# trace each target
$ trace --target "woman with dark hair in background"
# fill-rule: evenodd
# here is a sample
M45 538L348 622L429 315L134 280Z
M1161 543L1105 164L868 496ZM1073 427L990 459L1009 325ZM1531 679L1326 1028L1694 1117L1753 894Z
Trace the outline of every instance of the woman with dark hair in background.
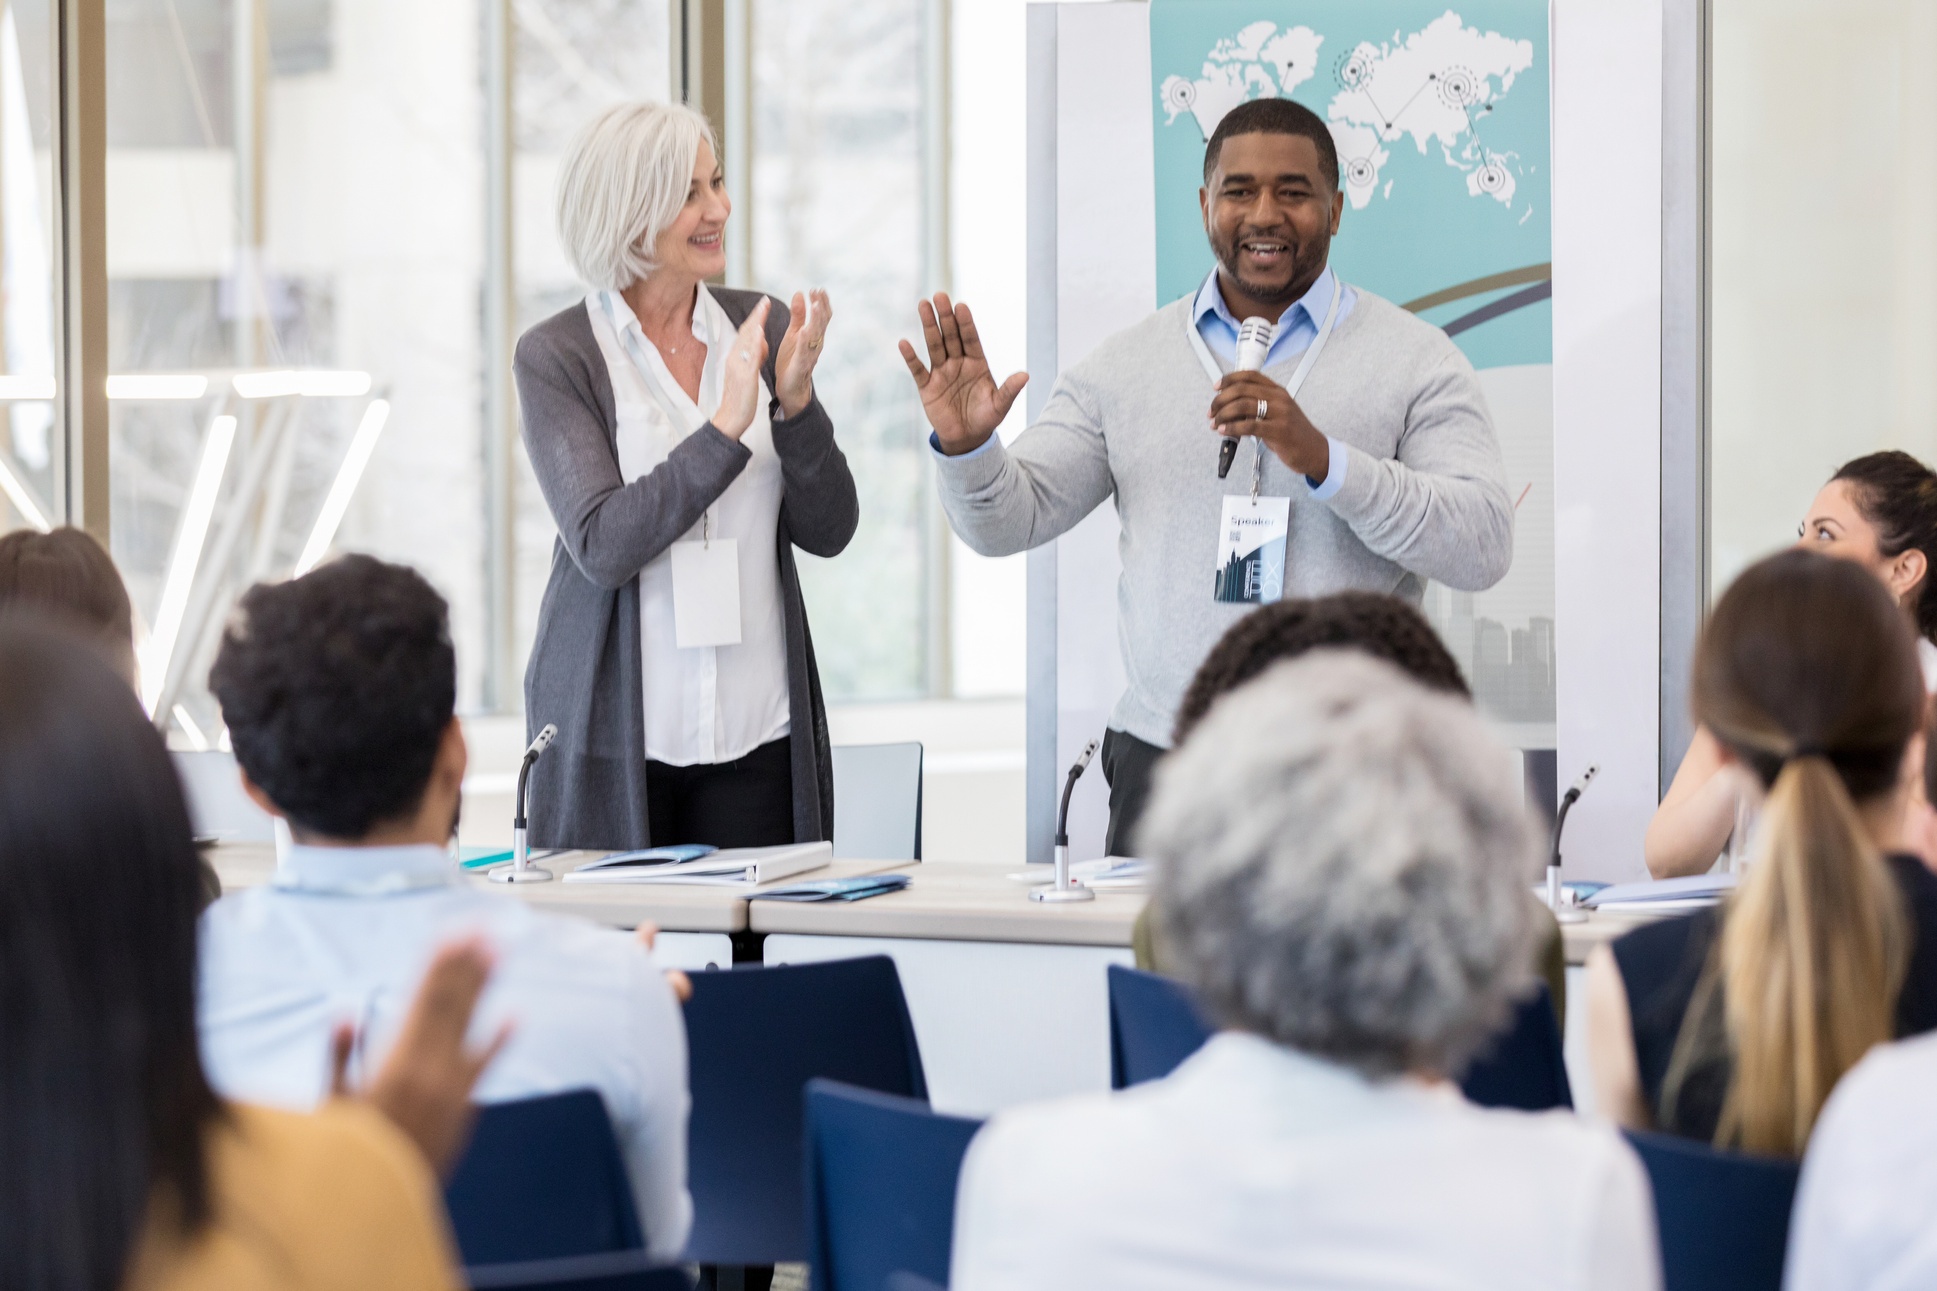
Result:
M1906 802L1917 791L1906 756L1922 724L1926 698L1915 639L1896 601L1876 579L1842 561L1791 550L1750 566L1723 595L1700 638L1691 686L1691 711L1722 749L1723 773L1762 801L1752 860L1737 889L1721 907L1649 925L1593 952L1588 969L1590 1048L1599 1107L1626 1127L1659 1129L1725 1147L1778 1156L1800 1157L1822 1106L1840 1077L1876 1043L1937 1028L1937 877L1902 846Z
M134 644L132 604L123 582L107 551L90 535L79 528L61 527L46 533L22 529L0 537L0 620L12 613L26 619L48 622L95 643L105 654L109 663L131 688L139 690L139 671ZM198 856L201 885L200 910L222 896L221 879L206 857Z
M15 1291L166 1291L213 1286L316 1289L433 1288L458 1286L429 1155L441 1165L453 1161L467 1131L469 1090L493 1051L468 1056L461 1040L490 961L476 944L446 948L428 973L403 1036L370 1090L369 1104L341 1097L311 1116L222 1102L204 1077L196 1035L197 865L179 785L161 740L125 684L71 638L17 621L0 624L0 1053L0 1286ZM348 1054L348 1035L337 1037L338 1071Z
M1799 531L1797 546L1855 563L1873 574L1897 600L1915 627L1918 659L1926 691L1937 689L1937 582L1930 574L1937 563L1937 473L1909 454L1893 450L1862 456L1843 465L1815 498ZM1653 877L1664 878L1699 873L1713 866L1737 825L1739 799L1731 779L1717 774L1726 760L1714 733L1699 726L1672 783L1649 825L1644 840L1644 857Z
M61 527L46 533L22 529L0 536L0 616L15 610L24 613L54 615L73 631L95 641L108 652L110 661L131 687L138 685L130 598L108 552L90 535L79 528Z

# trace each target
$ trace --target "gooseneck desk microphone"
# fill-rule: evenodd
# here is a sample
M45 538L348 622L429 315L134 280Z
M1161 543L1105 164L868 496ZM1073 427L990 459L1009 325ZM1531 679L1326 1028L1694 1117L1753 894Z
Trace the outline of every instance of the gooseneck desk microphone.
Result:
M1047 902L1073 902L1093 900L1095 894L1090 888L1070 878L1068 852L1067 815L1074 786L1099 748L1099 741L1093 738L1069 770L1061 800L1054 843L1054 880L1050 886L1033 888L1030 893L1030 899Z
M1557 921L1565 923L1583 921L1586 916L1580 911L1563 905L1561 877L1561 838L1569 811L1598 773L1598 764L1591 764L1569 788L1563 796L1558 808L1551 841L1549 862L1546 870L1547 888L1546 900Z
M1234 371L1260 371L1264 365L1275 333L1275 324L1262 317L1254 317L1245 320L1239 328L1234 367ZM1233 462L1240 442L1237 436L1225 436L1220 444L1217 475L1220 480L1226 478Z
M557 735L556 724L547 724L538 734L527 749L521 762L516 789L513 841L513 861L510 869L494 871L490 876L493 881L515 883L550 881L554 876L547 870L532 866L529 860L526 809L528 775L532 767Z

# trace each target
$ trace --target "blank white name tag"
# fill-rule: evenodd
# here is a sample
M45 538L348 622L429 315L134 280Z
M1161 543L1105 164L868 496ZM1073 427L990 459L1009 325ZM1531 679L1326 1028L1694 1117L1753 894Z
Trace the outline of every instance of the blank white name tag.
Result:
M732 539L713 539L708 543L686 541L671 546L676 647L682 648L739 644L742 639L737 541Z

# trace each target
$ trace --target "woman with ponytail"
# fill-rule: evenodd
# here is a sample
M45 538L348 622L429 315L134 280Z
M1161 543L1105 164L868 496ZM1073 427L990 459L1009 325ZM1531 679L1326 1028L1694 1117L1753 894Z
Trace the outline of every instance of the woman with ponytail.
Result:
M1841 1076L1876 1043L1937 1027L1937 876L1902 848L1907 802L1920 790L1907 767L1926 703L1915 635L1885 586L1850 563L1793 550L1761 561L1741 575L1719 602L1697 646L1690 708L1721 749L1722 773L1761 807L1749 869L1722 907L1642 927L1589 958L1590 1057L1601 1107L1624 1126L1659 1129L1732 1149L1800 1157L1822 1105Z
M1862 566L1887 588L1915 628L1918 657L1927 692L1937 687L1937 579L1930 576L1937 565L1937 473L1908 453L1893 450L1866 455L1846 463L1820 491L1799 528L1798 546ZM1718 774L1724 762L1715 733L1699 726L1672 783L1647 829L1643 853L1652 876L1662 878L1699 873L1710 869L1726 845L1737 820L1738 797L1729 778Z

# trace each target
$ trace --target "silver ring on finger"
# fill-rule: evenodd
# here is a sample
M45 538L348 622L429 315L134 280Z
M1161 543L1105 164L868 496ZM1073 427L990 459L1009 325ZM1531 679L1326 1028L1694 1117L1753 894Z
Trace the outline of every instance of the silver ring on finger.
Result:
M1257 401L1255 420L1261 422L1267 419L1268 413L1268 400L1262 398Z

